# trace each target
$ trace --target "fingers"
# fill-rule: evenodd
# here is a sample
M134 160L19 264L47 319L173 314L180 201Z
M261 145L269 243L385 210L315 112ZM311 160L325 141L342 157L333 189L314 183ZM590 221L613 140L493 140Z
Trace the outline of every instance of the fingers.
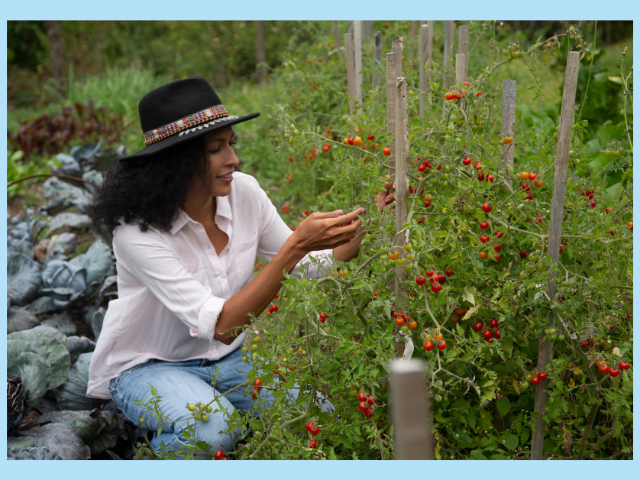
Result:
M322 219L335 218L339 217L343 215L343 210L335 210L337 211L327 212L314 212L311 216L316 219Z
M358 215L364 214L365 210L364 208L358 208L348 214L340 216L333 221L333 225L342 225L358 219Z

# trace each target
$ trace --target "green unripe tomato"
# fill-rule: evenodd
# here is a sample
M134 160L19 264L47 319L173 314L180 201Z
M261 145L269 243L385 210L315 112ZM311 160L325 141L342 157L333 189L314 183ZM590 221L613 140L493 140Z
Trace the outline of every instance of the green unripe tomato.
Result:
M413 267L411 264L407 263L406 265L405 263L405 269L406 271L410 271Z
M528 383L526 382L520 382L519 386L521 390L526 390L528 386Z
M547 270L547 266L542 263L538 263L536 267L537 270L541 272L543 272Z
M258 343L260 342L260 338L259 336L255 336L252 338L252 342L257 344Z
M188 410L192 412L196 410L196 408L197 408L195 404L188 404L187 407Z
M359 392L355 389L352 389L349 394L352 397L357 397L358 393Z
M440 403L443 399L444 398L440 395L436 395L434 399L437 403Z
M401 327L401 331L404 333L408 333L409 329L410 328L406 325L404 325Z
M253 435L256 439L260 439L262 437L262 433L259 431L255 431Z
M525 279L528 275L526 271L524 270L522 270L519 274L520 278Z
M538 256L533 253L531 253L530 255L529 253L528 259L532 262L536 262L538 260Z
M396 259L396 263L399 265L403 265L405 263L406 259L403 257Z
M450 167L449 166L445 166L443 170L444 170L445 173L448 173L450 171Z
M563 333L561 333L557 335L557 339L561 341L564 341L565 339L565 337Z
M412 250L412 246L409 242L409 244L407 244L403 246L404 250L408 252Z
M196 421L200 421L202 418L202 414L199 413L195 415L194 418Z
M256 352L252 353L251 357L253 361L257 361L259 357L259 356Z
M414 254L410 254L406 256L407 260L412 260L416 257L415 256Z
M292 133L293 133L294 137L295 136L299 135L299 131L296 129L294 129Z
M202 414L202 421L207 422L209 419L208 415L204 414Z
M445 173L443 176L443 179L446 180L449 178L449 174Z
M248 357L247 355L243 355L241 358L241 361L245 363L248 362Z
M206 407L205 410L207 413L211 413L212 411L212 405L211 407L210 405Z
M252 344L250 348L253 352L257 351L259 348L260 347L256 344Z
M248 352L248 348L247 347L243 345L243 347L241 349L242 353L246 353L245 354Z
M525 381L528 382L531 380L532 376L532 374L528 373L527 373L524 378L525 378Z
M535 264L532 262L527 262L527 265L526 263L525 268L529 271L533 271L535 268Z

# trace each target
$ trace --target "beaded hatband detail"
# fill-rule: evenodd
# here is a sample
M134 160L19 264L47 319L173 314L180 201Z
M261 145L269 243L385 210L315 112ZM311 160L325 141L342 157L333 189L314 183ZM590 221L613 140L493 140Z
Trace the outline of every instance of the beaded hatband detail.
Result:
M215 124L240 118L240 117L229 114L223 105L217 105L191 115L170 124L144 133L145 140L144 144L147 146L164 139L177 133L181 136L190 132L205 128Z

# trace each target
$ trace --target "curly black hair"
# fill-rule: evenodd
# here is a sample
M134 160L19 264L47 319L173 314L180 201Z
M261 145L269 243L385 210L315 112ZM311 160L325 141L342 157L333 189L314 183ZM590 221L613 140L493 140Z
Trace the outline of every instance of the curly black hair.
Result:
M141 231L146 231L149 226L168 232L176 218L178 210L187 198L187 193L192 185L204 193L211 192L211 180L209 174L209 164L204 153L204 137L200 136L166 149L146 158L118 162L105 172L102 188L98 190L87 212L98 230L107 238L111 238L113 230L119 225L121 220L128 224L138 223Z

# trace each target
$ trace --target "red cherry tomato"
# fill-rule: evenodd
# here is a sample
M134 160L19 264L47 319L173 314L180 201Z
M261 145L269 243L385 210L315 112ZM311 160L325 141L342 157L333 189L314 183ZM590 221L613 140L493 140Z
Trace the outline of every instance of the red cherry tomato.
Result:
M473 329L477 332L481 331L483 327L483 326L482 322L477 322L473 325Z
M541 372L537 374L537 378L541 381L543 381L547 379L547 375L546 372Z
M357 398L359 401L363 401L366 400L366 396L364 392L359 392L357 396Z
M483 332L483 334L484 338L488 340L493 337L493 336L492 332L488 329Z
M490 328L497 328L497 327L499 323L496 319L492 319L489 323Z
M224 452L221 450L217 450L215 453L215 457L213 457L217 460L221 460L224 456Z
M480 224L480 228L484 230L484 229L488 229L489 225L488 222L481 222Z
M534 385L538 385L540 383L540 379L536 376L535 376L531 378L530 382Z
M446 341L442 340L438 340L440 341L437 341L436 345L438 349L438 350L442 350L446 349Z
M431 341L427 341L423 346L424 350L428 351L432 351L434 346L432 342Z
M315 439L311 439L309 442L309 447L313 449L317 448L318 444L316 440Z
M494 338L499 339L501 339L501 333L499 329L498 329L493 332L493 334Z
M618 369L610 368L609 369L609 375L612 377L617 377L619 375L620 371Z
M363 411L367 408L367 402L365 401L361 401L359 404L358 408L362 411Z

